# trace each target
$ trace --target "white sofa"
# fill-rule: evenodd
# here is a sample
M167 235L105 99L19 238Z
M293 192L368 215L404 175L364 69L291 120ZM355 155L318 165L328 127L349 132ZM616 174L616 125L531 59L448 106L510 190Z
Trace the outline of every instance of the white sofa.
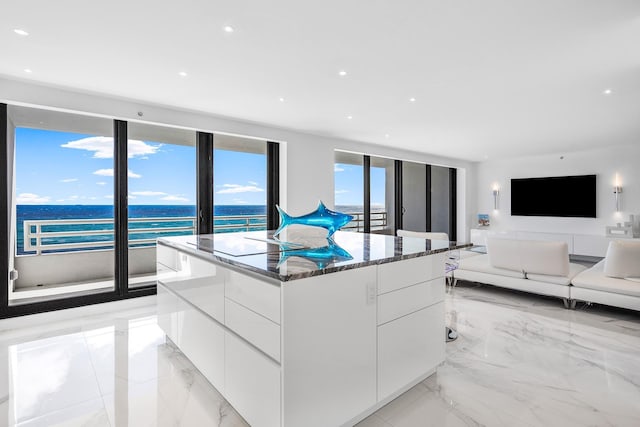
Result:
M640 242L632 241L617 240L610 242L605 259L588 269L582 272L572 279L571 298L580 301L591 302L640 311Z
M523 291L562 298L566 307L571 306L571 298L570 285L573 278L587 267L569 262L568 246L566 242L558 242L487 238L487 254L463 258L460 259L459 267L455 272L455 280L464 280L483 283Z

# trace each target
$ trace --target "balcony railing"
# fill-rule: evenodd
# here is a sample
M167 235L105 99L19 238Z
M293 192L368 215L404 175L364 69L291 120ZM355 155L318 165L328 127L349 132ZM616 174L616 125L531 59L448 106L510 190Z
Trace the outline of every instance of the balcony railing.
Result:
M380 212L371 212L370 216L371 218L371 231L381 230L386 228L387 224L387 211L382 211ZM355 218L345 226L344 225L343 230L351 230L360 232L364 232L364 212L358 212L354 213L348 213Z
M106 249L112 249L114 245L113 218L104 219L32 220L24 220L24 253L37 255L54 252L72 252L85 250ZM129 218L129 247L135 247L154 246L157 238L181 235L191 235L195 233L196 227L196 217L160 217L158 218ZM266 228L266 215L247 215L245 216L214 216L214 223L215 232L251 231Z
M43 253L66 252L72 252L101 249L113 249L114 243L113 218L100 219L29 220L24 221L24 246L23 250L25 255L39 255ZM129 218L129 247L147 247L155 245L156 238L182 235L191 235L195 233L196 227L196 217L158 217L156 218ZM216 233L241 231L266 230L266 215L246 215L244 216L214 216L214 229ZM371 212L371 231L384 229L387 224L387 212ZM350 213L356 218L343 228L344 230L364 231L364 212Z

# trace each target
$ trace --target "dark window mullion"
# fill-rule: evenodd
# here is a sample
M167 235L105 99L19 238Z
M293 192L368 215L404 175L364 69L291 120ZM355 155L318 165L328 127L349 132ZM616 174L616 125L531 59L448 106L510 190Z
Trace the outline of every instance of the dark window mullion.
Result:
M432 229L432 173L432 169L431 165L427 164L426 167L426 231L431 233Z
M7 183L9 182L8 169L9 162L8 149L8 110L6 104L0 104L0 172L2 176L0 188L0 283L0 309L1 317L6 317L8 306L9 278L9 228L9 215L8 190Z
M457 169L451 167L449 170L449 214L449 238L452 242L457 240Z
M402 229L403 225L403 172L403 164L401 160L394 160L395 174L395 181L394 179L395 187L395 204L394 227L394 236L397 232L397 230Z
M210 234L214 232L213 227L213 217L214 213L213 208L214 203L213 194L214 183L213 168L214 139L213 134L204 132L197 132L196 149L196 172L197 176L196 213L196 234Z
M371 229L371 209L370 196L371 192L370 179L370 156L364 154L363 159L363 187L364 202L364 233L370 233Z
M128 157L127 159L128 147L127 122L119 120L114 120L114 220L115 280L117 295L124 296L128 291L128 179Z
M280 203L279 198L279 185L280 187L279 172L280 168L279 161L280 157L279 150L279 143L268 141L267 144L267 198L266 202L267 228L269 230L275 230L279 224L279 216L276 207L276 205Z

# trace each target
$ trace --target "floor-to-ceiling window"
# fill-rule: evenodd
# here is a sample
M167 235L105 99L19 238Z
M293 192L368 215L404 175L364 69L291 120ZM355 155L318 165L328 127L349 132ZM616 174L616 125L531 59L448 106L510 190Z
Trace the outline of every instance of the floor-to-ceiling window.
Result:
M196 131L135 123L129 123L127 151L128 163L128 256L129 288L155 282L156 259L155 254L155 243L157 238L179 235L194 234L196 229Z
M111 120L21 107L11 107L8 114L13 126L15 160L11 166L15 181L11 196L13 213L11 222L13 261L12 270L16 270L8 298L15 303L26 301L36 297L43 299L59 298L70 293L114 291L114 156L113 128Z
M345 226L343 230L364 231L365 220L364 195L364 176L363 155L340 151L335 151L334 176L334 182L335 206L336 210L353 215L355 219Z
M0 172L7 186L0 186L0 225L7 230L0 233L0 317L8 317L146 295L155 293L155 240L160 237L201 232L221 232L263 229L276 222L275 208L279 195L279 143L262 140L217 135L214 154L214 133L204 131L188 130L36 108L0 104ZM199 214L204 208L212 213L204 217Z
M395 174L394 167L394 160L381 157L376 157L370 156L370 228L371 232L375 233L394 234L394 220L395 202L394 191Z
M394 234L400 228L413 231L430 231L445 232L455 239L456 221L456 169L431 165L423 163L404 161L336 150L334 168L335 177L334 182L335 205L338 210L354 214L357 218L343 229L376 233Z
M214 188L213 232L217 233L243 231L265 230L267 226L267 141L215 134L214 139L213 170L214 174L213 182Z

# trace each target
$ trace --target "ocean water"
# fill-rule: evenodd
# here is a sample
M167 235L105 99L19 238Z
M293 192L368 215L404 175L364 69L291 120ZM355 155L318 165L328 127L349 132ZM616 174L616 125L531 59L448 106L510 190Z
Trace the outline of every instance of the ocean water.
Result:
M24 220L30 220L113 219L114 206L96 205L17 205L17 251L18 255L33 253L24 251ZM114 247L109 242L113 241L113 221L108 223L99 224L50 225L41 227L43 232L92 232L92 235L50 237L42 240L42 244L67 244L91 242L96 244L82 248L44 251L51 252L71 251L109 248ZM190 220L178 220L163 222L146 221L131 223L129 228L130 236L130 246L148 246L149 244L136 244L135 240L191 234L191 231L163 231L162 229L181 227L189 227L194 223ZM196 218L196 206L174 205L130 205L129 210L129 218ZM266 215L266 205L216 205L214 209L214 216L233 216ZM246 221L238 219L227 219L223 220L214 218L214 228L234 225L243 226L239 229L219 229L215 232L222 232L256 230L264 230L266 226L266 219L251 219L249 227L245 227ZM136 229L146 231L136 232ZM155 230L149 232L150 227Z

